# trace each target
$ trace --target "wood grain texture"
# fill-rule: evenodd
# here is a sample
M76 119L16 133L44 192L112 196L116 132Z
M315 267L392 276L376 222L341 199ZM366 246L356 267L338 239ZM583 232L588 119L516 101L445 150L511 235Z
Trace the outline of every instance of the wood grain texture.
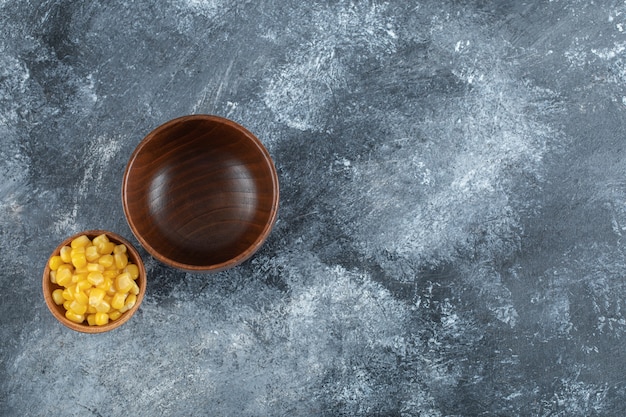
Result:
M157 259L170 266L191 271L217 271L236 266L250 257L264 242L271 230L278 212L279 192L278 178L270 155L258 139L246 129L231 121L220 117L207 115L194 115L175 119L162 125L146 136L133 153L127 166L123 182L122 196L125 214L132 231L145 248Z

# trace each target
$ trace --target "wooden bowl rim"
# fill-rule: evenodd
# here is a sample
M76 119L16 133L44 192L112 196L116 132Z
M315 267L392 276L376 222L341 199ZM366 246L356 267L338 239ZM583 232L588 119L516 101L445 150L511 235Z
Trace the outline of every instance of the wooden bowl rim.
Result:
M88 230L77 233L63 240L53 251L46 261L43 274L42 284L42 288L45 301L48 308L54 317L65 326L73 330L80 332L93 334L106 332L119 327L130 319L138 309L145 295L147 284L147 278L144 264L142 259L135 247L127 240L118 234L110 231L95 229L93 230ZM55 285L50 282L50 270L49 261L52 256L59 255L61 247L69 245L72 240L82 235L87 235L91 239L102 234L106 234L112 242L125 244L130 255L129 259L138 266L139 270L138 286L140 290L135 304L132 308L122 314L121 317L102 326L90 326L85 323L76 323L71 321L58 311L58 306L54 302L52 298L52 287Z
M266 241L277 219L280 195L278 176L273 160L263 143L251 132L240 124L221 116L205 114L194 114L175 118L158 126L147 134L141 141L134 150L125 169L122 185L122 200L124 212L127 222L133 234L145 249L154 257L163 264L182 270L192 272L218 272L232 268L242 263L251 257L262 245ZM134 163L141 152L159 133L173 125L198 120L216 122L230 127L242 133L256 146L271 174L273 195L270 218L257 238L248 248L235 257L220 263L209 265L194 265L181 262L166 256L158 251L142 236L133 220L129 207L127 191L130 173Z

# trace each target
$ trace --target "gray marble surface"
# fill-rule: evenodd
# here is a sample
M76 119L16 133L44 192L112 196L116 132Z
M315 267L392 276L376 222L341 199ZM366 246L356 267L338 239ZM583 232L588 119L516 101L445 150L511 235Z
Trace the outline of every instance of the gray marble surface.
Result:
M383 1L195 0L81 2L1 0L0 11L0 414L15 416L617 416L626 415L626 243L622 240L626 230L626 4L622 1ZM80 230L100 228L118 232L137 244L125 220L120 199L121 179L131 151L150 130L174 117L195 113L218 114L243 124L260 138L275 160L281 184L281 212L269 240L253 258L235 269L211 275L185 273L162 266L142 249L148 272L147 296L137 314L120 329L101 335L79 334L60 325L47 310L41 292L41 274L49 253L63 238Z

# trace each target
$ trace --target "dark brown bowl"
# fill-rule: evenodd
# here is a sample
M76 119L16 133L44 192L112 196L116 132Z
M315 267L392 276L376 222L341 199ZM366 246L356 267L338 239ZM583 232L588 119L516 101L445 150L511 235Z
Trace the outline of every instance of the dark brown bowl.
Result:
M158 127L146 136L132 154L125 171L122 189L123 208L129 225L136 237L150 254L165 264L179 269L196 272L214 272L234 267L252 256L266 240L276 220L279 203L279 186L277 174L271 157L260 141L250 132L236 123L224 118L208 115L191 115L172 120Z
M146 274L143 262L138 252L128 241L118 234L109 231L99 230L90 230L78 233L66 239L57 246L50 256L59 255L60 251L63 246L70 245L70 242L81 235L86 235L90 240L102 234L106 234L110 241L116 244L124 244L127 248L128 260L138 266L139 270L139 275L136 282L139 287L139 291L135 305L129 310L122 314L120 318L107 324L100 326L90 326L86 323L76 323L71 321L65 317L65 310L63 305L57 305L52 298L52 291L64 288L50 281L50 268L48 259L43 273L42 286L45 301L50 311L57 320L67 327L80 332L89 333L100 333L112 330L127 322L138 309L144 297L146 290Z

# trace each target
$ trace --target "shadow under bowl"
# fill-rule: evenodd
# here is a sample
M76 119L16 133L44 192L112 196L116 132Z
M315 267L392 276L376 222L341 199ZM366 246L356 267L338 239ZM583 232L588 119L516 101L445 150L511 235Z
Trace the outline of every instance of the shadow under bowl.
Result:
M131 156L124 174L122 196L124 211L131 230L149 253L164 264L180 269L195 272L215 272L239 265L255 253L267 238L276 220L279 203L279 182L273 162L266 148L251 132L234 122L221 117L209 115L190 115L171 120L153 130L139 144Z

